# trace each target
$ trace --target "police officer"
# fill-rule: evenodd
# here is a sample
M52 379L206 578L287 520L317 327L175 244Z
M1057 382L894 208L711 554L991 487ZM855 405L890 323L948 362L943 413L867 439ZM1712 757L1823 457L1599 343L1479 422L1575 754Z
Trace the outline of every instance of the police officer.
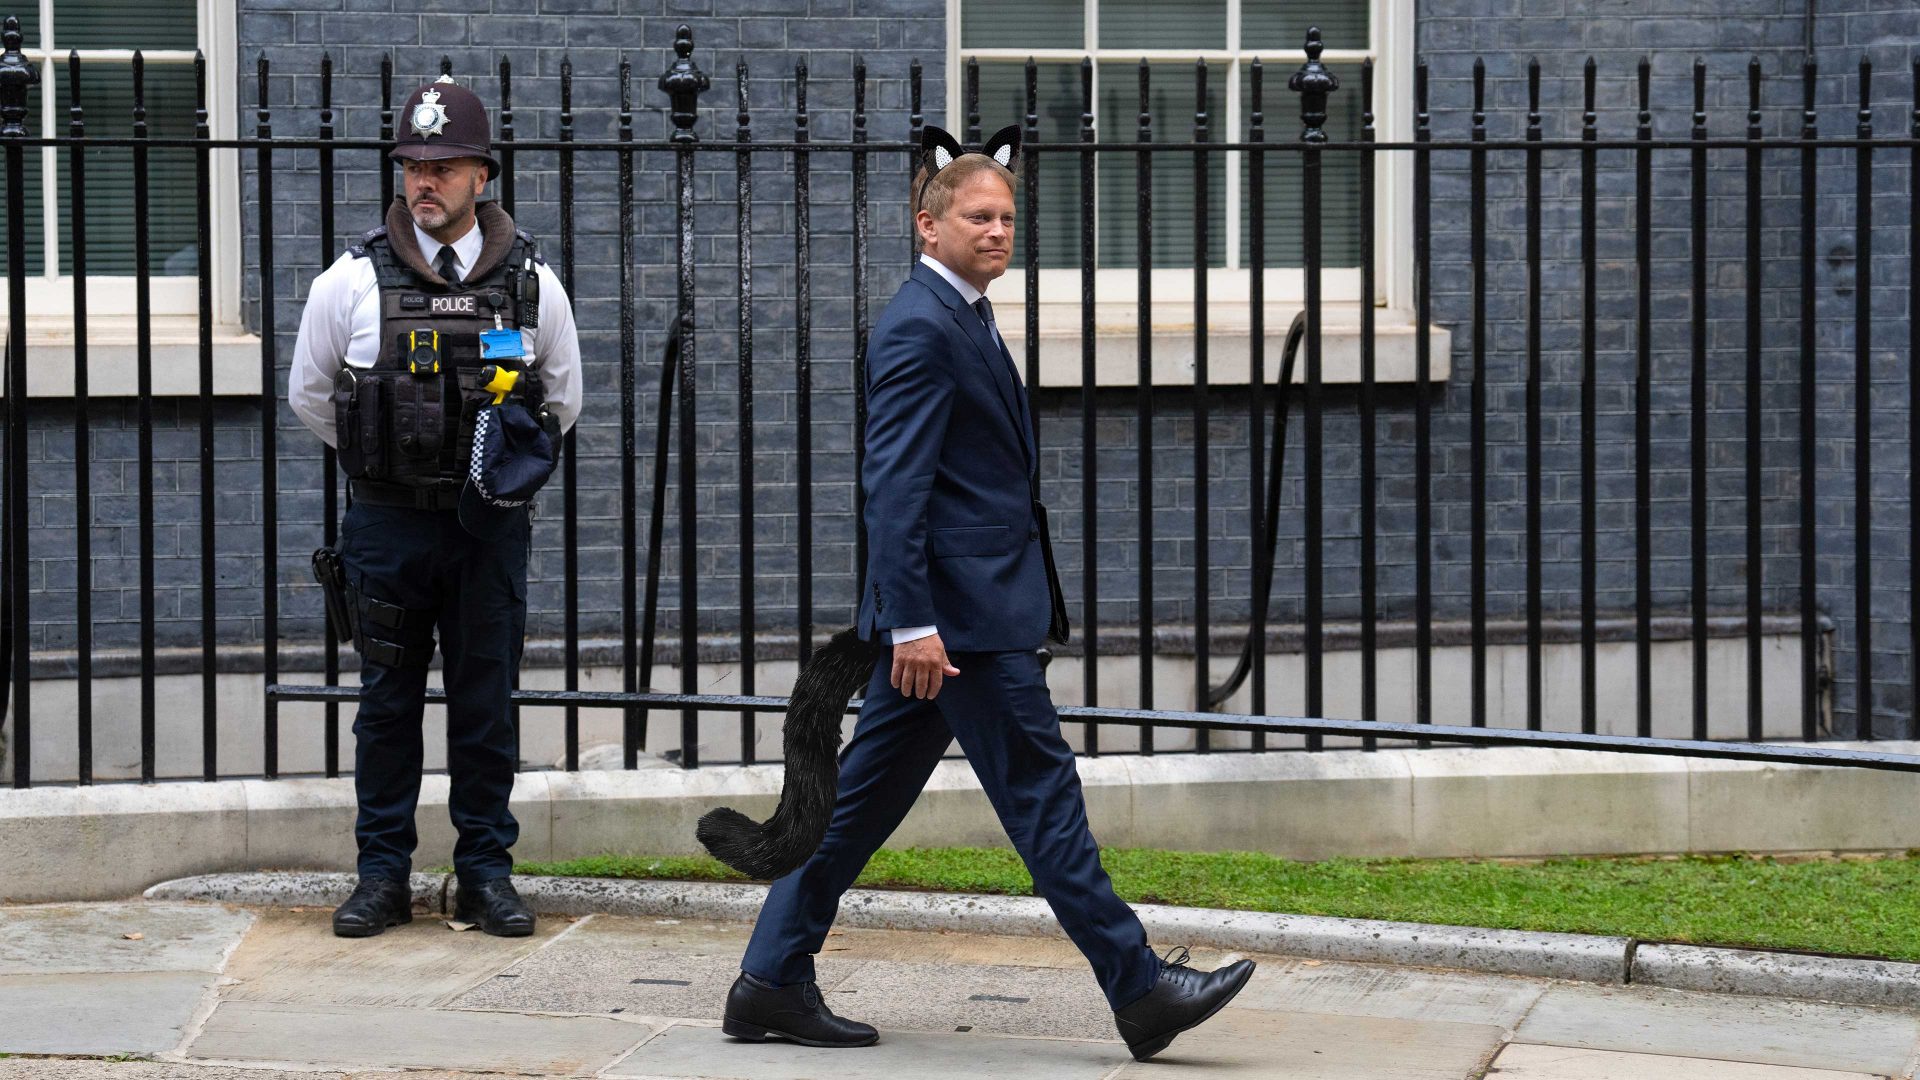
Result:
M457 830L458 917L496 935L529 936L535 918L509 882L517 824L508 807L519 754L508 702L523 646L531 507L505 502L504 516L475 531L462 525L461 490L480 463L470 460L476 418L507 398L541 420L553 441L576 420L581 400L578 345L567 297L530 238L495 202L477 200L498 169L485 108L477 96L444 76L411 94L392 156L403 164L405 189L384 220L314 280L304 312L290 376L289 400L296 415L338 453L352 492L337 551L316 553L316 572L336 580L329 611L350 632L361 659L361 697L355 724L359 886L333 916L336 935L365 938L410 920L409 878L421 773L424 694L437 631L446 693L450 817Z

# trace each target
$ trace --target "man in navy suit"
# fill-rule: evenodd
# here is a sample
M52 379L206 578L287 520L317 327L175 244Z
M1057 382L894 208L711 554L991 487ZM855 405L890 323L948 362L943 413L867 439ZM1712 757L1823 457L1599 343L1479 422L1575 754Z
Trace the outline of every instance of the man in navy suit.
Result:
M773 1035L812 1046L864 1046L878 1041L875 1028L833 1015L814 984L813 956L824 942L842 894L910 809L950 742L957 738L1001 822L1063 928L1090 961L1134 1057L1144 1060L1224 1006L1252 974L1250 960L1210 973L1159 960L1137 917L1114 893L1089 826L1072 752L1062 736L1037 651L1049 633L1064 642L1067 622L1037 494L1036 448L1027 397L983 293L1007 268L1014 241L1014 177L1010 169L1019 129L1009 127L975 153L965 153L944 132L929 128L914 222L923 255L875 327L868 355L868 414L863 482L870 557L858 625L861 636L892 646L875 667L854 734L842 754L837 801L826 837L809 862L772 885L727 1003L724 1031L755 1042Z

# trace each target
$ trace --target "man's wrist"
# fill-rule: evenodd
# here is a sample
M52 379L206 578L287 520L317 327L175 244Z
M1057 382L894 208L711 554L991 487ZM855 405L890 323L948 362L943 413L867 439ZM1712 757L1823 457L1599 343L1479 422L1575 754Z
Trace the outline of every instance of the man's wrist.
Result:
M891 644L898 645L922 638L935 635L937 631L937 627L933 625L895 628L889 631L889 639Z

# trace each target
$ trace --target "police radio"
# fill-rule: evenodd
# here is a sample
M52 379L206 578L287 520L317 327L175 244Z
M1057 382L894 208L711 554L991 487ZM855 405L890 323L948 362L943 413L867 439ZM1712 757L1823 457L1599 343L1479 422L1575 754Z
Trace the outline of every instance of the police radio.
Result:
M533 258L527 257L517 275L518 309L518 322L521 327L527 329L537 328L540 297L539 277Z

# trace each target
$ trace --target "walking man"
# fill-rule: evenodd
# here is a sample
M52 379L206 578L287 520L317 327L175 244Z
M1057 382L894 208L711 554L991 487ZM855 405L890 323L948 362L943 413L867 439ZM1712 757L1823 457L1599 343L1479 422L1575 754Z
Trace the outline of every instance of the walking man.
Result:
M523 647L532 495L551 472L557 438L577 417L581 399L578 346L568 301L560 282L498 204L477 199L497 171L486 110L477 96L444 76L410 95L392 157L403 163L405 190L375 228L315 280L304 312L290 377L289 400L297 416L338 454L353 496L337 552L322 548L314 557L333 618L361 656L361 699L354 726L359 882L332 920L336 935L369 938L411 918L410 874L423 755L422 724L429 663L438 640L446 692L450 815L459 837L452 856L459 882L457 917L495 935L529 936L535 920L509 880L518 826L508 807L519 757L509 701Z
M862 637L892 645L873 670L855 732L842 754L834 816L819 849L801 868L773 883L728 999L723 1027L729 1035L757 1041L773 1035L810 1046L852 1047L877 1042L875 1028L832 1014L818 993L813 966L845 890L906 814L950 742L957 738L1004 827L1065 931L1089 960L1133 1056L1143 1061L1223 1007L1244 985L1254 966L1248 959L1209 974L1157 958L1137 917L1114 893L1089 828L1073 755L1063 738L1036 650L1049 635L1064 643L1069 628L1037 494L1036 450L1027 398L983 292L1006 271L1013 246L1016 128L1008 127L970 153L937 127L926 130L922 169L915 180L914 224L923 255L874 328L868 355L864 522L870 554L858 625Z

